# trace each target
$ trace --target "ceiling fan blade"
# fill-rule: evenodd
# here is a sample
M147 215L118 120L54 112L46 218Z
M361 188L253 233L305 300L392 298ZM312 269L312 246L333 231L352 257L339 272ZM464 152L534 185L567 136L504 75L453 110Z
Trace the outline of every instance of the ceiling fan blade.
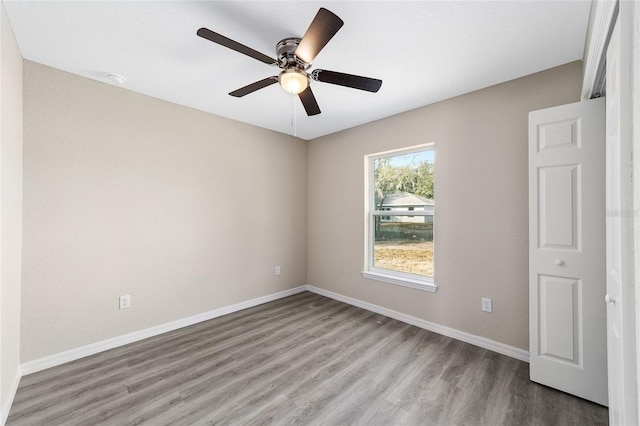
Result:
M332 71L317 69L311 75L312 79L321 82L339 85L376 93L380 88L382 84L382 80L348 74Z
M253 92L271 85L278 82L278 76L271 76L259 81L250 84L234 91L228 94L235 97L242 97Z
M320 114L321 112L310 86L298 95L303 105L308 116L312 116Z
M270 57L244 45L212 31L206 28L201 28L197 31L197 35L201 37L223 46L258 60L264 63L271 65L277 64L276 60Z
M338 31L342 27L344 23L339 17L330 11L324 8L320 8L295 51L295 55L300 59L310 64L317 55L329 41Z

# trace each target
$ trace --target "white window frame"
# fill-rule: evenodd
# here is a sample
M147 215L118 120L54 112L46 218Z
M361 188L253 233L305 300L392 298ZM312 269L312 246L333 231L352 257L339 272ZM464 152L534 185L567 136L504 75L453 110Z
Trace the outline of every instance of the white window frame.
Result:
M437 289L434 278L420 275L374 267L375 222L374 217L379 216L429 216L426 211L415 210L411 211L394 211L384 210L376 211L374 183L375 160L386 157L409 154L422 151L435 149L435 144L433 142L424 144L366 155L364 159L365 179L365 198L364 221L365 226L364 257L364 267L361 273L363 277L375 280L435 293ZM434 223L435 221L435 210L434 212Z

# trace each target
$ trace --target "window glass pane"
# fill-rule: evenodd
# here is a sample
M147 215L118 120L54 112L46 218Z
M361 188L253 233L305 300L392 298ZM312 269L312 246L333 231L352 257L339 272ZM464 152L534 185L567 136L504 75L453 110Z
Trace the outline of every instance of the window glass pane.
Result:
M402 211L425 210L427 206L433 207L434 201L434 150L426 150L413 153L379 158L374 160L374 192L375 210L397 210Z
M384 269L432 277L433 273L433 215L427 216L394 216L390 217L380 216L375 217L374 267Z

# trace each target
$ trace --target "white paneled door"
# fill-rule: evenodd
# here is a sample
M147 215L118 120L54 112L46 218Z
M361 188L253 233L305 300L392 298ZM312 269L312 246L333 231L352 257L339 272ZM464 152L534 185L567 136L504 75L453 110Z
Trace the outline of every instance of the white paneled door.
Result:
M605 102L603 98L532 112L529 116L529 195L530 247L529 251L530 323L530 380L567 392L603 405L607 405L607 354L605 294Z
M631 147L623 142L625 128L622 115L629 113L622 107L624 94L621 88L630 86L623 82L623 70L631 67L624 62L630 60L621 55L621 23L619 17L611 36L607 51L606 68L607 113L606 122L606 176L607 197L606 201L607 257L607 293L605 299L607 303L608 337L609 393L609 423L613 426L637 424L637 394L635 371L635 356L633 322L634 299L632 283L633 279L633 219L632 180L632 156Z

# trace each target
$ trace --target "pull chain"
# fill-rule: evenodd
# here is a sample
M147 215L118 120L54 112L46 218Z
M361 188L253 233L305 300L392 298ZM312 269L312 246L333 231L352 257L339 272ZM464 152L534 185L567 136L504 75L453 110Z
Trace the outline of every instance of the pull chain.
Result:
M292 101L291 106L291 127L293 127L293 134L296 138L297 136L297 124L296 105L296 101L295 96L291 96Z
M293 127L293 136L298 137L298 116L296 113L296 97L298 96L291 96L291 127Z

